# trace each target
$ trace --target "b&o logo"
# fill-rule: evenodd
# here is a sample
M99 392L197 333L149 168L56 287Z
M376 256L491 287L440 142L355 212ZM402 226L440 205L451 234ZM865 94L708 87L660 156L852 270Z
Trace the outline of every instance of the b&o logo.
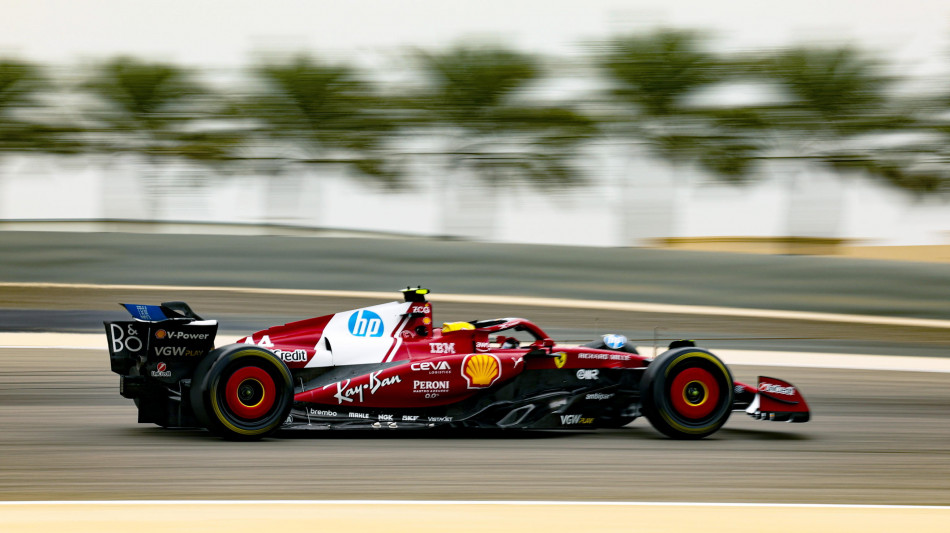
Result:
M350 333L355 336L364 337L381 337L383 334L383 322L379 315L372 311L363 309L353 313L348 320L348 328Z
M120 325L112 323L110 326L112 349L113 353L118 353L124 350L130 352L138 352L142 350L144 346L142 340L138 337L138 333L131 324L127 325L127 330L124 331Z

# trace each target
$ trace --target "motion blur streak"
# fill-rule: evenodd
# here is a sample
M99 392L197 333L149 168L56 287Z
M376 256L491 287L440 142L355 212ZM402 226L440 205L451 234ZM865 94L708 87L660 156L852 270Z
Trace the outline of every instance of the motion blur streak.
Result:
M370 431L363 433L324 432L266 440L248 445L221 441L200 430L168 430L135 424L135 407L116 394L117 382L108 372L102 350L15 349L0 349L4 365L0 374L0 500L32 500L299 499L388 499L395 493L406 499L434 500L449 494L458 499L541 500L696 501L873 504L946 505L950 500L950 465L944 460L950 428L946 423L946 406L950 404L949 373L783 368L780 374L806 391L816 417L801 429L778 423L764 428L761 423L737 413L717 435L703 443L667 441L640 419L626 428L585 433L543 432L447 433ZM753 383L757 375L774 375L774 367L733 366L736 380ZM274 518L299 517L284 505ZM359 526L358 515L351 507L348 516ZM5 518L11 508L3 507L0 516ZM148 523L144 513L136 523Z
M794 320L950 329L950 320L925 319L811 312L682 305L635 302L613 302L607 301L492 295L434 294L428 298L434 302L440 302L528 306L571 309L584 309L673 314L768 318ZM113 290L226 292L252 294L285 295L323 297L378 299L390 300L394 294L385 292L227 287L68 284L58 283L0 283L0 288L91 289Z
M619 246L704 246L714 243L792 253L837 253L853 244L944 244L950 215L936 200L950 190L946 81L944 73L918 74L916 65L891 64L893 58L854 44L814 41L782 47L732 50L705 28L668 28L632 32L621 24L618 34L593 36L556 56L549 50L528 51L504 40L427 44L424 48L392 47L367 59L305 47L255 55L241 68L194 64L117 54L70 67L0 55L0 166L5 191L18 200L0 202L0 219L150 221L269 224L302 228L332 228L498 241ZM153 20L155 9L132 18ZM407 205L427 206L406 216ZM509 6L496 19L510 21ZM919 36L905 27L908 41Z

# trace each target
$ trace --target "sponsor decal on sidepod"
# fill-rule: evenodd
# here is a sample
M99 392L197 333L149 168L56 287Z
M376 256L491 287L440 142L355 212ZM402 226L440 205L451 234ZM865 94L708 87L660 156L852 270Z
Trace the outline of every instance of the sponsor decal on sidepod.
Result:
M497 356L490 354L480 353L466 356L462 365L462 375L465 379L469 389L483 388L488 387L500 378L501 374L501 363Z
M334 395L340 405L346 402L353 402L356 397L361 404L364 400L364 391L373 396L381 388L397 383L401 382L400 375L387 377L380 379L378 376L384 371L380 370L369 374L369 379L368 383L360 384L350 387L351 379L324 386L324 390L335 385L337 391Z
M425 371L431 374L443 374L451 372L451 367L447 361L439 361L437 362L428 362L412 363L410 367L412 371Z

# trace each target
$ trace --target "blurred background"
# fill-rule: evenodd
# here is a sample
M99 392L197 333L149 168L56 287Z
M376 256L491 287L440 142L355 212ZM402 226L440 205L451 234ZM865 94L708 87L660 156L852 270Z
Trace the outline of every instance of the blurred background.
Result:
M950 261L950 3L945 0L717 0L147 0L0 0L0 496L4 500L282 498L702 501L940 505L950 504L948 341L950 272L946 264L789 255L793 254ZM794 428L734 416L725 429L704 443L664 441L642 421L616 432L527 436L323 435L232 446L190 430L170 431L136 423L135 405L120 396L105 356L102 322L128 316L115 304L187 300L200 315L221 321L219 340L234 339L275 324L379 303L378 294L336 295L299 289L387 291L418 283L433 290L438 322L513 315L531 318L560 342L587 342L603 333L621 333L647 349L687 338L729 356L737 379L753 384L758 375L778 375L803 389L816 418ZM538 305L522 296L599 301L593 308ZM163 511L178 530L184 513ZM500 295L471 304L470 295ZM776 255L689 252L684 249Z
M268 232L339 230L508 242L606 246L666 246L680 248L857 255L875 245L948 245L950 162L950 3L924 0L870 4L856 0L804 1L791 6L742 0L719 1L451 2L201 1L93 2L3 0L0 24L0 229L119 229L151 231L143 222L184 223L167 231Z

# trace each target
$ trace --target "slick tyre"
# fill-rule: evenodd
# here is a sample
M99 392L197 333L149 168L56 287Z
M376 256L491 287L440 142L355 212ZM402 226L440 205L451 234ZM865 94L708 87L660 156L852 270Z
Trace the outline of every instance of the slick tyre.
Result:
M230 440L254 440L262 438L278 429L288 416L292 406L293 385L290 372L286 365L271 352L256 346L235 344L214 350L208 354L196 368L190 392L190 399L197 421L215 434Z
M693 347L685 347L666 351L651 362L641 380L641 391L642 413L658 431L674 439L701 439L717 431L727 420L731 413L734 392L732 376L725 364L709 351Z

